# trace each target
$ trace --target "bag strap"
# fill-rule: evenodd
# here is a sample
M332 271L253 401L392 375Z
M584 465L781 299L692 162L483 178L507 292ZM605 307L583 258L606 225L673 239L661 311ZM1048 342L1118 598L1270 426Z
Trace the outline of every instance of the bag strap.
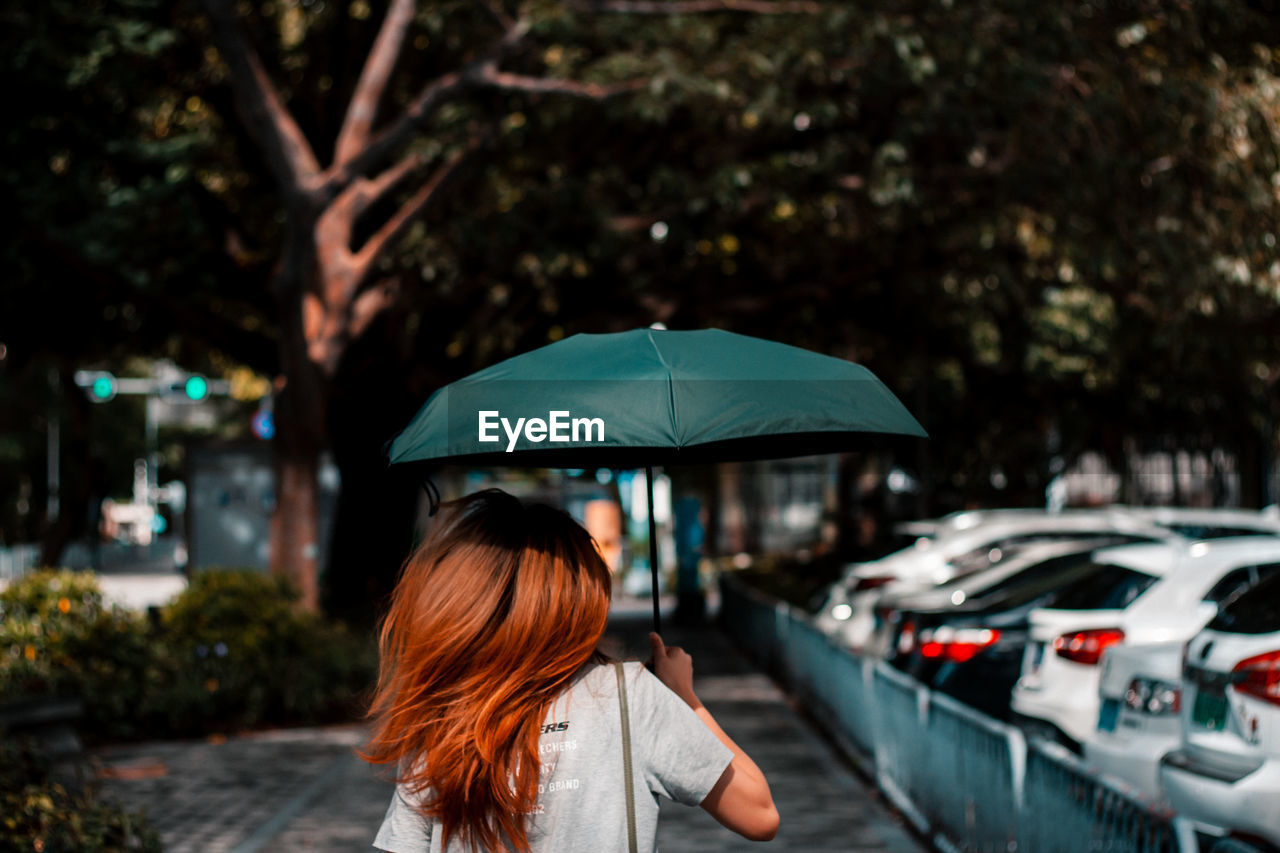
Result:
M635 814L635 806L632 771L632 758L629 713L623 662L614 663L618 686L621 720L621 727L623 747L623 763L628 832L629 853L638 853Z

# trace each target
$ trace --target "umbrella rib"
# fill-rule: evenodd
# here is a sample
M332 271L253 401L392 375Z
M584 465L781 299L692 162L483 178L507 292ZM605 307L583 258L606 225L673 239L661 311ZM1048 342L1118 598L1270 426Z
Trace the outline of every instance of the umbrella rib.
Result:
M646 332L646 336L658 359L667 372L668 396L668 401L672 424L674 443L677 450L683 446L683 436L681 431L675 403L673 370L663 355L652 334L653 330L649 328Z

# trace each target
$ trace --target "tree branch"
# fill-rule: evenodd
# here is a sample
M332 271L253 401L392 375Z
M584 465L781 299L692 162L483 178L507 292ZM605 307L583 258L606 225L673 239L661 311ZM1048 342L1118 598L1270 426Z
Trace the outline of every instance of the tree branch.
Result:
M479 84L510 91L522 91L541 94L550 93L566 94L599 100L628 91L633 91L648 85L648 80L635 80L617 84L599 84L556 78L543 78L498 71L496 65L490 64L477 69L475 78Z
M348 206L349 224L353 225L355 220L370 206L411 172L422 165L422 158L411 153L373 179L359 179L354 182L331 204L330 209L339 208L344 205Z
M235 20L229 0L204 0L204 6L213 28L215 43L229 69L237 106L250 133L264 152L269 166L282 188L287 191L314 188L319 167L311 147L271 82L256 52Z
M355 255L354 259L358 278L363 279L372 268L373 264L390 243L402 234L415 217L435 198L437 192L447 179L454 175L462 162L481 145L481 139L477 136L464 148L454 153L432 175L425 183L408 198L388 221L372 235Z
M485 0L484 4L487 9L502 26L505 30L509 30L513 28L517 25L517 21L508 15L502 6L500 0Z
M511 20L497 4L490 2L488 7L498 19L507 22L503 35L482 54L459 69L442 75L428 83L409 104L395 121L371 138L361 144L343 150L322 177L326 186L341 188L384 161L395 151L404 145L442 104L469 88L479 86L536 93L556 93L598 99L641 88L648 83L642 79L611 85L526 76L499 70L500 61L521 44L530 30L528 19Z
M394 304L400 293L400 284L397 278L392 277L379 282L360 293L352 305L349 329L349 337L353 340L358 339L364 332L372 321L383 311Z
M317 219L314 228L314 241L324 283L323 304L332 308L345 306L351 302L365 272L358 264L350 245L355 223L364 211L421 164L420 157L411 154L373 179L360 178L354 181L326 206Z
M816 14L822 11L822 5L812 0L602 0L586 5L591 11L611 13L662 15L695 14L722 12L741 12L753 14Z
M334 163L343 163L356 155L366 142L375 119L379 103L400 54L404 39L413 18L415 0L393 0L368 56L348 107L335 147Z
M506 29L502 37L483 54L460 69L444 74L428 83L390 125L372 137L360 151L344 162L338 160L324 173L324 179L329 186L342 186L351 181L352 177L366 172L383 162L395 151L404 145L441 105L476 82L475 74L489 64L494 64L521 43L531 26L527 20L518 20Z
M409 141L414 131L424 123L436 109L465 87L462 71L454 71L437 78L424 87L392 124L372 137L361 150L352 154L346 161L336 161L324 174L324 179L329 186L342 186L348 184L353 177L368 171L387 159L389 155Z

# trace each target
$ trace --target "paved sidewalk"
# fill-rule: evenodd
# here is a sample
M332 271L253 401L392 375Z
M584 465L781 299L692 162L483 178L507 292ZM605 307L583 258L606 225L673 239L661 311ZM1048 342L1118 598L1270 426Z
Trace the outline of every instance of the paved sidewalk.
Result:
M94 753L107 771L100 794L135 810L145 810L163 838L167 853L254 853L260 850L318 853L366 852L393 790L351 752L364 734L359 726L267 731L215 743L205 741L159 742L108 748ZM785 696L731 647L722 633L710 628L664 630L668 643L684 646L695 658L695 689L725 730L749 752L768 776L781 817L779 837L764 847L737 837L700 810L663 801L658 843L663 853L729 853L766 850L775 853L832 853L839 851L914 853L927 849L906 832L881 803L877 793L854 774L793 710ZM637 658L647 657L647 618L641 608L623 606L610 627L609 651Z

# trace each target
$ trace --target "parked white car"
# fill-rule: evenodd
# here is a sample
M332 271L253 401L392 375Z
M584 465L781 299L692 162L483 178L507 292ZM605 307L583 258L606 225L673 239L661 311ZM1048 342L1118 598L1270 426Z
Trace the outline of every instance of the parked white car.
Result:
M1022 518L1040 518L1047 514L1044 509L1032 508L1003 508L995 509L965 510L951 513L940 518L899 522L894 528L894 532L900 536L939 538L972 529L984 523L1003 520L1014 520Z
M1099 664L1108 648L1124 643L1135 646L1186 642L1217 614L1219 604L1257 581L1259 565L1280 562L1280 537L1253 536L1197 542L1132 545L1096 552L1094 561L1111 567L1058 596L1055 608L1033 611L1030 617L1031 630L1021 675L1013 691L1011 705L1015 714L1034 722L1046 723L1077 744L1091 739L1100 721Z
M1262 511L1226 508L1136 507L1115 505L1112 509L1168 528L1189 540L1205 540L1255 535L1280 536L1280 512L1270 507Z
M1160 781L1170 804L1204 831L1214 834L1232 833L1257 836L1280 846L1280 712L1280 562L1265 567L1269 576L1230 605L1187 645L1184 670L1182 711L1183 741L1181 747L1165 757L1160 769Z
M879 560L851 565L843 580L834 584L814 618L819 629L838 638L850 649L863 650L871 639L876 624L875 605L884 593L904 594L926 589L994 566L1030 545L1120 533L1155 541L1178 541L1181 537L1167 528L1113 510L1073 510L1055 514L1042 513L1021 517L999 518L980 523L976 527L930 539L924 539Z
M1140 796L1150 801L1159 801L1162 797L1158 776L1160 760L1180 744L1181 669L1185 643L1175 642L1143 645L1118 644L1108 648L1102 659L1098 695L1100 706L1095 732L1083 743L1084 756L1088 764L1096 770L1124 783Z

